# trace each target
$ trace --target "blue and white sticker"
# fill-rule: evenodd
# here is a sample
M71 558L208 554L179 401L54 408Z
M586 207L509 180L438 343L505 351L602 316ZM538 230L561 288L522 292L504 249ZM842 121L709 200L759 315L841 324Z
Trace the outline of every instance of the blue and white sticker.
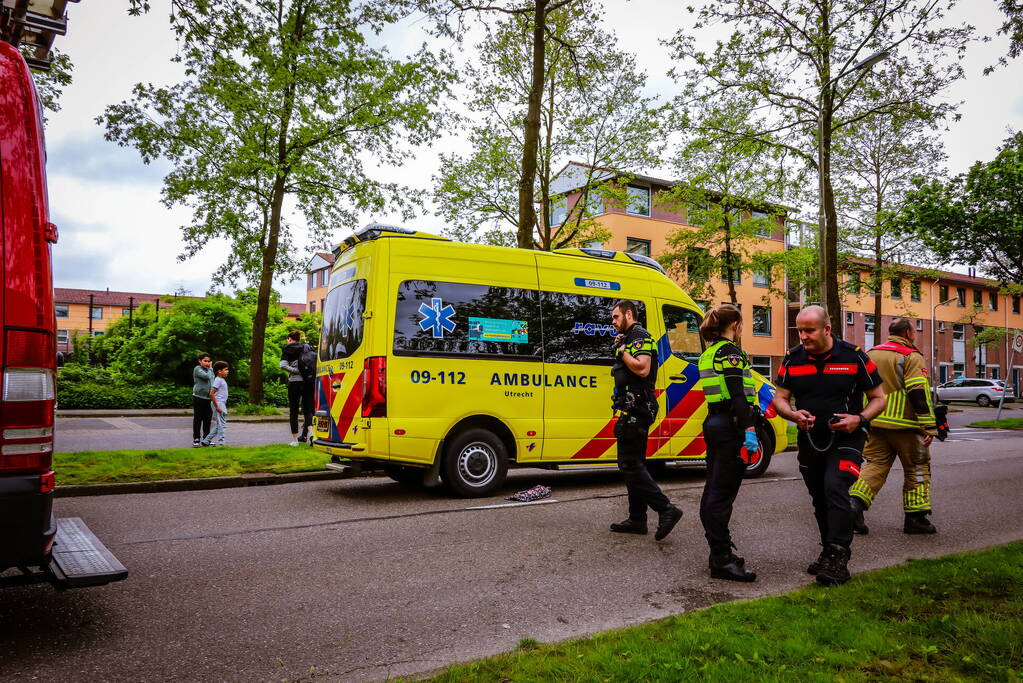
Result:
M432 298L430 307L425 303L421 304L418 311L424 318L418 322L420 327L423 331L431 330L433 338L443 338L445 332L452 332L456 326L451 319L456 310L449 304L445 306L441 298Z
M576 286L583 287L600 289L608 291L617 291L621 290L621 284L613 281L608 281L586 278L575 278L574 282Z

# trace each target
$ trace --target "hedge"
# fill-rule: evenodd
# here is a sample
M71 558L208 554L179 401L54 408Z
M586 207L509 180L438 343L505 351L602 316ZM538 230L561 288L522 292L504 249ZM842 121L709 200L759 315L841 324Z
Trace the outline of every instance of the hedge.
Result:
M190 386L182 386L167 382L155 382L134 384L58 381L57 401L59 409L137 409L192 408L192 390ZM279 406L287 406L287 387L280 383L269 383L264 386L264 403ZM248 403L248 393L243 387L230 387L228 404Z

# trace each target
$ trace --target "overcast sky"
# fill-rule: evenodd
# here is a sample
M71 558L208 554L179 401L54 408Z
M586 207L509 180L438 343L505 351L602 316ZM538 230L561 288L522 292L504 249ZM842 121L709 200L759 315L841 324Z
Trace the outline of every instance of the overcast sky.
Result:
M153 11L145 17L128 17L125 1L84 0L69 6L69 33L56 44L74 60L74 83L63 92L62 111L48 114L47 137L51 219L59 226L60 241L55 250L55 286L168 293L181 287L199 296L210 288L210 275L225 257L226 243L213 242L198 256L180 263L176 259L183 246L179 227L190 219L183 208L167 209L158 201L166 164L143 165L135 149L124 149L106 141L94 119L108 105L127 98L135 82L173 83L181 68L169 61L177 49L167 21L168 0L153 0ZM1007 41L1002 37L972 47L964 63L968 76L947 95L952 100L963 100L962 120L944 135L951 173L964 172L974 161L992 159L998 144L1008 136L1008 129L1023 130L1023 61L1019 60L985 78L981 70L1007 52ZM636 53L639 66L648 74L649 90L667 99L674 95L677 88L667 76L667 53L657 40L669 37L678 29L691 26L692 19L677 0L606 0L608 25L614 28L623 49ZM387 179L426 189L436 166L437 149L456 149L460 141L450 139L420 151L415 161L387 174ZM995 0L964 0L957 17L976 26L980 35L993 36L1001 20ZM393 43L417 44L422 39L421 24L410 23L387 33ZM303 281L275 283L285 301L305 302ZM414 224L435 233L444 227L436 217L426 214ZM376 220L399 222L395 215L366 215L363 224ZM326 245L304 245L309 254Z

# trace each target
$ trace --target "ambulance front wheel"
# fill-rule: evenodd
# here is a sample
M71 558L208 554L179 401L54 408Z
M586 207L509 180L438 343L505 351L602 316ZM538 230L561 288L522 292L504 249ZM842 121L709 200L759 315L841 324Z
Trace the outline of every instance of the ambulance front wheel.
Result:
M471 428L454 437L446 450L442 470L444 481L454 494L467 498L488 496L502 485L506 477L508 465L507 450L501 439L488 430L480 428Z

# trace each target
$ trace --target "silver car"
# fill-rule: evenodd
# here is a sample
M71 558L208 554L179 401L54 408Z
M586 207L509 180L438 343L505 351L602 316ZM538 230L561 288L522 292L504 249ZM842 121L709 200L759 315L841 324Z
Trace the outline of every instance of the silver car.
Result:
M978 406L985 407L993 404L997 405L1000 401L1013 402L1012 392L1007 390L1003 381L999 380L976 378L958 378L937 387L937 398L942 403L948 403L952 401L959 401L976 402Z

